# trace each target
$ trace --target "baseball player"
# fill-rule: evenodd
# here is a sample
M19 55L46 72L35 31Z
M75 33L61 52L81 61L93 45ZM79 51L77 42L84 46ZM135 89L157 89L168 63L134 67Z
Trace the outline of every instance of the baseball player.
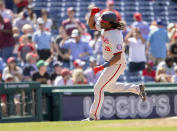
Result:
M121 32L119 31L125 27L119 22L118 23L115 13L108 11L104 12L100 17L99 14L100 9L98 8L94 8L91 10L91 14L88 23L90 28L96 30L101 31L102 43L103 56L106 62L102 65L94 67L94 72L95 74L100 71L102 71L101 75L100 76L94 87L94 101L91 107L90 112L89 118L85 119L85 121L94 120L99 120L100 118L100 112L104 98L104 91L107 91L112 93L119 92L131 92L141 96L142 100L145 101L146 99L146 94L144 90L144 86L142 85L128 84L120 83L116 83L116 82L118 78L124 71L126 67L126 61L125 56L123 50L123 38Z

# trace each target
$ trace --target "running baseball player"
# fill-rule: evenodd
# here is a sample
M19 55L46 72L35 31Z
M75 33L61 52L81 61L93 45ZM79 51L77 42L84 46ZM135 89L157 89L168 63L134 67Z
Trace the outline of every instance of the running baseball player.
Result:
M100 118L100 112L104 98L104 91L107 91L112 93L119 92L131 92L133 93L141 96L143 102L146 101L146 94L144 90L144 85L127 84L121 83L116 83L116 82L118 78L124 71L126 67L126 61L125 56L123 50L123 38L121 32L119 31L125 27L117 21L117 17L114 12L108 11L104 12L100 17L99 14L100 9L98 8L93 8L88 23L90 28L96 30L101 31L102 43L103 56L106 62L102 65L94 67L94 73L96 73L100 71L102 71L102 73L95 85L94 88L94 101L91 107L90 112L89 118L85 119L85 121L94 120L99 120Z

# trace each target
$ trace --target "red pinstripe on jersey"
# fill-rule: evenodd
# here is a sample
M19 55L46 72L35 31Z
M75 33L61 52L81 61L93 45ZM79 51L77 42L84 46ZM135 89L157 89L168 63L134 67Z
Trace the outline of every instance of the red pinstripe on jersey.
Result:
M94 115L97 121L97 115L96 117L98 109L100 104L101 98L101 93L103 89L115 76L119 70L121 66L121 63L118 68L114 74L103 86L100 90L99 95L99 101L97 106L96 111Z

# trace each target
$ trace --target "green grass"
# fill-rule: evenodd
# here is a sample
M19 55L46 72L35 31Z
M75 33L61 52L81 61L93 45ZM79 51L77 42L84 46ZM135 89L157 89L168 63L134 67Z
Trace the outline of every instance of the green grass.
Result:
M59 122L41 122L21 123L1 123L0 126L0 131L177 131L177 120L157 119L155 120L119 120L99 121L89 121L91 122L83 121L77 121Z

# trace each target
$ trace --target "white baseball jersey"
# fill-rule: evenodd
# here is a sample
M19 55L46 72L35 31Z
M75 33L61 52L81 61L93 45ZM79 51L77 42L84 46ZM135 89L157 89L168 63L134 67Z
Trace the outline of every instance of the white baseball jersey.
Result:
M105 60L108 61L116 54L118 53L122 53L121 55L121 59L115 64L111 66L104 69L96 83L94 87L94 101L91 107L89 117L96 120L100 119L100 113L102 105L104 98L104 91L107 91L112 93L119 92L131 92L137 94L139 94L140 90L138 85L121 83L116 83L118 78L124 71L126 67L125 54L124 56L123 49L123 39L122 35L120 31L116 29L110 30L102 30L100 27L100 25L95 16L96 20L96 29L99 31L101 31L102 43L103 55Z
M98 16L95 17L96 23L95 27L97 31L101 31L102 44L102 48L103 56L106 61L109 61L113 56L114 55L118 53L122 53L121 58L118 62L119 63L115 63L118 64L125 63L125 56L123 52L124 52L123 45L123 36L121 32L117 29L113 29L107 30L101 29L99 20Z

